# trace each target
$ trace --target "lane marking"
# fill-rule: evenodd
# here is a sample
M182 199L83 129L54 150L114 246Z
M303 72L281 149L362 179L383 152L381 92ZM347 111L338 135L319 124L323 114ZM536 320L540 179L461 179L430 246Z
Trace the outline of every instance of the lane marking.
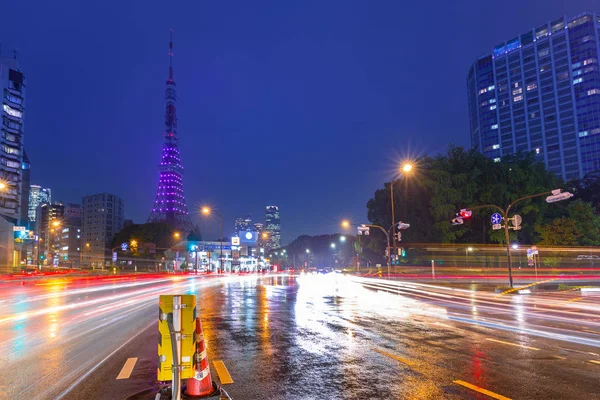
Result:
M599 364L600 366L600 361L594 360L589 360L590 363Z
M130 338L124 343L108 355L75 381L56 398L56 400L60 400L64 398L68 394L77 386L89 376L95 372L100 366L114 355L144 332L149 329L156 326L156 321L153 320L152 322L142 329L136 334Z
M571 299L565 302L565 303L569 303L581 300L584 298L582 297L578 297Z
M598 331L587 329L584 328L583 331L590 333L600 334L600 331Z
M129 379L129 378L138 359L137 357L135 358L128 358L125 363L116 379L118 380L123 379Z
M470 389L486 395L495 399L502 400L512 400L509 398L496 393L472 384L466 382L461 380L454 380L453 383L466 387Z
M490 338L486 338L486 340L498 343L514 346L528 349L533 350L539 351L541 349L537 348L519 344L502 341Z
M220 380L221 384L233 384L234 382L226 367L223 362L224 361L218 360L214 360L213 363L214 368L215 368Z
M554 355L551 357L562 360L566 360L566 357L561 356L557 355Z
M395 360L403 363L410 366L414 365L414 362L411 361L397 356L395 355L376 348L372 348L371 350L372 350Z

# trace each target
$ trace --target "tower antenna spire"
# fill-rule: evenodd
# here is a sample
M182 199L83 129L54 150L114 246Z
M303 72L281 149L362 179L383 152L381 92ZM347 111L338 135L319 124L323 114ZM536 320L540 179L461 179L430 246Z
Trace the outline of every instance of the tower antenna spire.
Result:
M173 79L173 69L172 65L173 51L173 47L172 34L173 30L171 28L170 33L169 53L169 80L172 81Z

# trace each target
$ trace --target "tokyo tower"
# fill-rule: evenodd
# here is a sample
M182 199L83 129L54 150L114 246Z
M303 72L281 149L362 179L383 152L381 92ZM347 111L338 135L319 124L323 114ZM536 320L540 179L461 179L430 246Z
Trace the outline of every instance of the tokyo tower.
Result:
M169 78L166 83L166 89L165 96L166 104L165 127L164 136L165 140L162 150L162 158L158 168L160 174L156 197L148 222L165 222L183 233L193 232L193 226L187 209L183 186L183 174L184 170L180 158L180 152L178 146L176 106L176 85L173 79L173 70L172 63L173 53L172 30L171 31L169 49Z

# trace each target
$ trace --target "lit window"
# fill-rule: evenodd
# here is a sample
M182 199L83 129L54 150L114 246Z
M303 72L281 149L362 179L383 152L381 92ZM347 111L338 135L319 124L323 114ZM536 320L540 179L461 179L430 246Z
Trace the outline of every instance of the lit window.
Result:
M584 66L592 64L596 62L596 59L592 58L591 58L584 60L583 63ZM580 64L581 66L581 63L577 63Z
M496 99L490 99L489 102L490 104L495 103L496 103Z
M512 85L516 88L520 87L519 86L519 82L516 82Z
M495 105L491 105L489 109L492 110L494 110L498 107Z
M491 126L492 131L493 130L498 129L498 124L495 124Z
M512 94L515 95L522 93L522 88L518 88L518 89L513 90Z
M583 80L583 78L578 78L574 80L573 81L574 86L576 84L577 84L581 83Z
M600 94L600 89L599 89L593 88L595 89L591 89L587 91L587 95L589 95Z
M574 77L582 74L584 72L580 69L573 71L572 75L574 76Z
M499 158L494 158L493 161L495 162L499 162L502 160Z
M520 96L517 96L513 98L513 102L517 102L523 100L523 96L522 95L518 95Z
M540 154L540 149L538 148L535 149L536 154Z
M479 93L480 95L485 93L487 92L487 88L484 88L480 90Z
M483 107L488 105L488 101L485 101L481 103L482 108Z
M14 117L21 118L22 116L22 111L19 110L11 107L6 104L3 104L3 108L6 113Z
M538 52L539 57L543 57L548 55L549 53L549 49L544 49L546 50L542 50Z
M581 131L583 132L579 132L579 137L583 137L588 136L588 131Z
M490 91L495 89L495 85L492 85L488 87L487 90Z
M529 91L537 89L537 85L536 83L532 83L532 84L527 85L527 89L525 90Z
M491 148L495 150L500 148L500 145L498 144L496 144L492 146L493 147Z

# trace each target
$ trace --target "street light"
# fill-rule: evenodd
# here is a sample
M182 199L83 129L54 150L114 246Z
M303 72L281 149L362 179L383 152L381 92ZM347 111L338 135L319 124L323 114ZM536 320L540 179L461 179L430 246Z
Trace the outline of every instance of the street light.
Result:
M396 241L395 220L394 192L393 191L394 183L399 176L403 174L405 175L411 173L413 169L413 164L409 162L405 162L401 167L401 171L396 173L392 179L390 185L391 212L392 230L392 237L394 250L394 254L396 254ZM404 199L405 208L406 206L406 199ZM405 219L408 216L404 215Z
M219 268L223 268L223 241L222 243L223 235L223 216L218 212L206 206L203 206L201 210L202 214L207 215L207 216L213 214L217 215L220 219L220 236L219 240L220 244L220 257Z
M342 235L341 237L340 235L340 242L345 242L346 241L346 237Z
M350 228L351 224L350 221L346 220L343 220L341 223L341 227L345 229L346 229Z
M336 247L335 243L331 243L330 246L332 249L335 249Z

